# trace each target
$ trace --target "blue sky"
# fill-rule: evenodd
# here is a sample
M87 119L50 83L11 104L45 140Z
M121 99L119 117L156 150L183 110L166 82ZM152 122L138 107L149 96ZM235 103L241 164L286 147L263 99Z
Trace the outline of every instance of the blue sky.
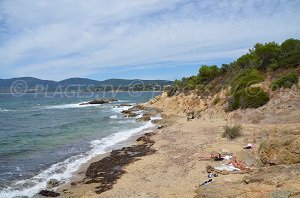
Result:
M294 0L186 0L82 0L0 0L0 78L29 76L47 79L60 80L71 77L86 77L101 80L111 78L173 79L196 74L201 64L215 64L228 63L245 53L257 42L267 42L272 41L281 42L288 38L300 38L300 0Z

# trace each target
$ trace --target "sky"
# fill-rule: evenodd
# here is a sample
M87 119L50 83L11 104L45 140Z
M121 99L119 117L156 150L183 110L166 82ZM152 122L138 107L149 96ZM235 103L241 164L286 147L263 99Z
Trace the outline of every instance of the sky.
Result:
M0 78L6 78L28 76L44 79L59 80L72 77L84 77L99 80L111 78L142 79L161 79L172 80L196 74L201 64L215 64L230 63L253 47L255 43L259 42L263 43L273 41L280 43L289 38L300 39L300 0L161 0L4 0L0 0Z

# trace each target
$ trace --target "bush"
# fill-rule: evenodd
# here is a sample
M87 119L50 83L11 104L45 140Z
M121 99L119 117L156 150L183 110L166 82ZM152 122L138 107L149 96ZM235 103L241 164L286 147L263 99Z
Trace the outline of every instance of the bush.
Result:
M231 84L232 88L232 92L235 92L247 87L251 86L250 85L258 83L263 81L264 79L265 78L261 75L259 73L256 69L251 69L253 70L247 70L237 75L237 77L235 77Z
M277 89L282 87L287 88L291 88L293 85L298 83L298 75L295 73L291 72L291 73L282 76L276 80L272 82L270 86L272 90L273 91L277 90Z
M222 135L223 138L226 138L231 140L236 139L236 138L241 136L242 135L241 131L242 127L240 125L236 125L232 127L228 126L226 126L224 127L224 131Z
M237 109L240 108L244 109L249 108L257 108L264 105L265 104L269 101L269 97L267 93L264 92L262 88L258 87L250 87L243 89L236 92L231 96L228 102L228 106L226 110L228 111L232 111Z
M219 103L220 101L221 100L219 96L217 96L213 102L213 105L215 105Z

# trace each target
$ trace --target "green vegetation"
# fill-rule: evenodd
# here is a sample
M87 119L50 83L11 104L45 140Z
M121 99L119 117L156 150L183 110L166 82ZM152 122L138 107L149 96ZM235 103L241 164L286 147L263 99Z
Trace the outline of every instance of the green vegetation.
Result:
M263 81L264 79L265 78L261 75L260 75L258 70L254 69L250 70L247 70L237 75L233 80L231 84L232 88L232 92L235 92L250 86L251 85L256 84Z
M219 103L221 101L220 96L217 96L213 102L213 105L215 105Z
M180 80L176 80L173 85L176 89L176 91L183 92L191 90L201 96L206 96L215 94L223 88L229 85L231 86L230 99L228 102L229 110L234 110L238 108L256 108L266 103L269 99L268 95L261 88L255 87L251 87L251 85L263 82L267 72L279 72L288 68L291 70L296 70L292 68L300 67L300 40L294 39L289 39L280 44L273 42L263 44L259 43L255 44L253 48L249 50L248 54L243 55L235 61L229 64L223 64L220 68L215 65L202 65L199 70L198 74L190 77L185 77ZM276 87L291 87L291 83L295 84L295 74L289 76L272 83ZM169 96L173 96L170 92Z
M235 110L239 108L245 109L248 108L257 108L265 104L269 101L269 97L267 93L264 92L262 88L258 87L248 87L243 89L242 89L234 93L233 94L230 98L228 102L228 106L226 110L229 111Z
M228 126L226 126L224 127L224 131L222 135L223 138L227 138L231 140L236 139L236 138L241 136L243 134L241 133L242 127L240 125L236 125L232 127Z
M290 73L282 76L276 80L272 82L271 87L272 91L274 91L282 87L287 88L291 88L293 85L298 83L298 75L296 73L292 72Z

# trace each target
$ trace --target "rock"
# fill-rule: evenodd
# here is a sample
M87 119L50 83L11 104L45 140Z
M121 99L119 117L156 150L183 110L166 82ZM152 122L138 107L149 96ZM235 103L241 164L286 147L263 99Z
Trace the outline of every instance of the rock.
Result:
M121 104L118 106L123 107L129 107L133 105L129 104Z
M228 149L222 149L221 152L221 154L226 155L230 155L231 153L232 152Z
M43 196L46 197L56 197L60 196L60 193L59 193L52 191L47 190L43 190L38 193L38 194Z
M112 102L117 101L119 100L112 98L107 98L109 99L105 98L97 98L99 99L95 99L86 103L82 103L78 105L82 105L95 104L103 104Z
M139 114L133 112L132 110L123 110L121 113L125 114L124 117L135 117Z
M286 190L277 190L273 191L270 195L269 198L289 198L291 196L291 192L290 192Z
M161 129L165 127L164 125L161 125L157 127L157 129Z
M276 137L269 137L266 141L262 142L259 150L259 154L261 161L265 164L273 165L288 164L292 164L299 163L300 161L300 136L298 135L286 134L281 134L283 135L279 135Z
M249 152L248 150L244 150L240 151L236 154L238 159L243 161L244 162L246 166L251 167L258 167L262 166L262 165L259 159L256 158L253 152Z
M244 176L243 181L243 182L247 184L254 183L263 183L265 184L277 186L287 181L288 180L296 180L300 175L300 164L298 163L299 164L287 165L279 165L261 168L257 169L257 171L256 172L246 176Z
M59 181L55 179L50 179L47 183L47 188L49 189L59 186Z
M151 120L151 117L148 115L144 115L140 118L136 119L136 121L141 122L143 122Z

